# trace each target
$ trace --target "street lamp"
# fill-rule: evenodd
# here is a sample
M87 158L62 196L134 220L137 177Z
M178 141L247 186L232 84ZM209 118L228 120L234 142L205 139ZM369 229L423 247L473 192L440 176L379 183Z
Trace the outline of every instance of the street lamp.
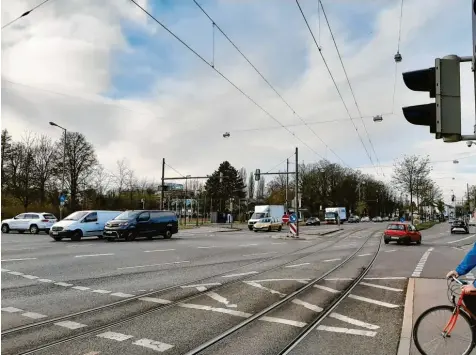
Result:
M184 206L184 225L186 225L187 209L187 193L188 193L187 189L187 185L188 179L189 177L190 179L191 175L186 175L185 178L185 189Z
M50 121L49 123L52 127L53 126L57 127L63 130L64 134L63 155L63 167L62 178L61 191L61 195L59 196L62 196L64 192L65 178L65 172L66 168L65 163L66 154L67 134L67 130L63 127L55 123ZM60 200L60 221L62 218L63 206L64 202Z

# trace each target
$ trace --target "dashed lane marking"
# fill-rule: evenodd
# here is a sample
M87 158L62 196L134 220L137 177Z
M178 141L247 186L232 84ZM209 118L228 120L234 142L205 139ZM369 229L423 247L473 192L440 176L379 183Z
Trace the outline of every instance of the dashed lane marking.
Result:
M191 261L178 261L174 262L164 263L158 264L154 264L137 266L133 266L117 268L117 270L129 269L140 268L150 267L157 266L172 265L177 264L188 263Z
M239 245L239 247L243 247L254 246L260 245L258 244L242 244L244 245Z
M35 260L38 258L20 258L16 259L4 259L0 260L2 262L17 261L31 260Z
M93 257L100 256L107 256L116 255L113 253L106 253L102 254L97 254L81 255L76 255L75 258Z
M281 243L270 243L273 245L279 245L288 244L284 242L283 242Z
M168 344L144 338L145 339L140 339L132 343L135 345L138 345L144 347L154 350L158 352L163 352L168 350L174 347L173 345Z
M399 289L385 286L371 283L364 282L360 282L359 285L370 286L368 287L373 287L390 291L401 292L403 292L403 289Z
M224 278L228 278L232 277L241 276L249 275L259 273L256 271L252 271L248 272L235 274L231 274L222 276Z
M431 251L435 248L431 247L424 253L417 265L412 275L412 277L420 277L421 273L422 272L426 262L431 252Z
M471 235L467 237L456 240L454 240L446 243L450 244L465 240L472 238L476 236L476 234L472 234L474 235Z
M133 338L133 336L131 335L127 335L115 332L107 331L109 332L102 333L97 335L97 337L113 340L115 340L121 342L131 338Z
M37 279L37 281L45 283L54 283L54 281L50 279Z
M340 258L337 258L333 259L324 260L321 262L327 262L338 261L342 259Z
M23 276L24 274L21 272L12 271L8 271L8 274L19 276Z
M89 287L79 286L74 286L71 288L82 291L90 290L90 288Z
M113 291L98 289L91 291L94 293L104 294L108 294L112 292Z
M200 249L205 249L216 248L219 246L203 246L199 247L196 248Z
M47 317L46 315L41 314L33 312L26 312L21 315L32 319L39 319Z
M302 328L303 327L307 325L307 323L291 320L281 318L265 316L260 318L259 319L259 320L276 323L284 324Z
M173 302L168 300L156 298L150 297L143 297L138 299L142 301L157 303L160 304L169 304Z
M317 330L327 331L330 332L343 333L351 335L358 335L370 337L374 337L378 333L373 331L368 331L356 329L351 329L339 327L334 327L322 325L317 326Z
M31 275L22 275L22 277L29 279L39 279L39 277Z
M88 326L87 325L71 321L61 321L53 324L55 324L55 325L69 329L73 330L78 329L84 327Z
M23 312L23 311L24 310L13 307L4 307L0 309L2 310L1 311L10 313Z
M311 263L300 263L302 264L289 265L285 267L287 268L291 268L298 267L306 265L308 265Z
M340 293L341 291L328 287L321 285L314 285L314 289L315 288L321 289L327 291L331 293Z
M393 249L395 250L389 250L383 251L387 253L394 252L397 250Z
M115 292L117 293L111 293L110 295L112 296L124 298L134 297L134 295L133 294L129 294L120 292Z
M7 272L11 270L7 269L1 268L0 270L3 272Z
M278 252L265 252L263 253L258 253L250 254L242 255L243 257L252 256L258 256L263 255L274 254Z
M365 253L367 254L361 254L357 256L359 257L372 255L371 253Z
M67 287L73 286L73 284L71 284L63 282L57 282L53 284L60 286Z
M252 282L260 283L263 282L273 282L288 281L292 281L303 282L307 283L310 279L291 279L286 278L282 279L270 279L256 280L252 280Z
M148 250L144 251L145 253L160 252L170 251L174 251L177 249L159 249L155 250Z

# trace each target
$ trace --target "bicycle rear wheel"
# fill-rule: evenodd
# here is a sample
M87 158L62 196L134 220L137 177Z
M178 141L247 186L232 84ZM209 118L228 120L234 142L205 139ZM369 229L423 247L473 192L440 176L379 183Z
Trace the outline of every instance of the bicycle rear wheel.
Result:
M454 307L447 305L441 305L429 309L422 313L417 319L413 328L413 336L415 344L420 353L424 355L446 354L465 355L469 355L475 346L475 333L473 324L470 318L465 312L461 311L460 312L455 325L449 336L443 337L443 331L453 315Z

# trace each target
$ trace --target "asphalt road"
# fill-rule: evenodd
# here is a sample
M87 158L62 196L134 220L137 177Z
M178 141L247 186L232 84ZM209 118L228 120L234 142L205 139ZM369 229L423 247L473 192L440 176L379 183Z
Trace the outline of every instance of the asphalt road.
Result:
M237 324L334 267L358 249L372 232L384 228L385 224L363 223L343 226L343 231L323 236L315 234L332 229L327 226L301 228L302 236L307 240L290 240L285 238L286 233L254 233L247 230L221 233L210 227L182 231L170 240L137 241L130 243L109 243L94 239L77 242L55 242L47 235L10 234L2 235L2 331L125 300L122 304L50 323L40 327L2 336L2 353L13 354L83 332L84 337L40 350L38 354L150 354L158 352L169 354L182 354ZM375 263L366 278L334 312L336 316L327 319L294 350L296 354L314 353L317 347L327 354L356 353L394 354L398 346L407 277L444 277L447 271L455 267L476 238L475 231L468 235L449 235L449 224L443 223L423 232L423 244L418 246L383 245ZM209 349L206 353L273 354L303 328L336 293L347 285L369 261L379 241L379 233L363 247L352 261L329 276L315 288L299 297L299 302L280 307L269 318L253 323ZM135 314L134 319L109 327L110 323L126 319ZM153 292L165 288L173 288L159 294ZM174 300L180 303L167 307Z

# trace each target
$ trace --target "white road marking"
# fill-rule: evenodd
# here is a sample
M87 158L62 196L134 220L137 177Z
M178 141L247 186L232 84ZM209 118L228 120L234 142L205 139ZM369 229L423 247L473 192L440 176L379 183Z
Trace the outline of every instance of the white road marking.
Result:
M98 355L101 353L97 351L93 351L85 354L83 355Z
M367 254L361 254L357 256L359 257L372 255L371 253L365 253Z
M219 246L203 246L199 247L196 248L200 249L205 249L216 248Z
M280 292L264 286L254 281L245 281L243 282L251 286L267 291L273 294L277 294L281 296L281 297L285 297L287 295L285 294Z
M288 244L284 242L283 242L281 243L270 243L273 245L279 245Z
M94 244L84 244L80 243L82 244L77 244L69 245L65 246L68 248L81 247L91 246Z
M331 332L343 333L353 335L359 335L364 336L373 337L378 333L373 331L368 331L356 329L351 329L339 327L333 327L322 325L320 325L315 329Z
M12 275L21 276L22 276L25 274L21 272L12 271L7 272Z
M38 279L39 277L31 275L21 275L25 278L30 279Z
M472 234L474 235L471 235L467 237L460 239L448 242L448 244L450 244L465 240L472 238L476 236L476 234Z
M307 265L311 264L309 263L301 263L303 264L298 264L286 266L286 268L291 268Z
M126 298L130 297L134 297L134 295L129 294L131 293L114 292L116 293L111 293L111 296Z
M156 303L161 304L169 304L173 302L168 300L156 298L150 297L142 297L144 298L139 298L139 300L143 301Z
M260 245L258 244L242 244L244 245L239 245L239 247L243 247L254 246Z
M389 308L397 308L400 306L398 305L397 305L389 303L376 300L360 296L351 294L347 297L354 299L369 303L378 305Z
M211 311L221 313L237 316L244 318L248 318L252 315L249 313L244 312L230 309L213 307L209 306L195 304L185 303L179 303L178 306L184 308L192 309L203 310Z
M13 307L3 307L5 308L1 308L1 312L2 311L10 313L23 312L23 311L24 310Z
M384 251L384 252L388 253L397 251L395 250L388 250Z
M133 342L134 345L137 345L145 347L154 350L158 352L163 352L168 350L174 347L174 345L172 345L144 338Z
M47 317L46 315L41 314L33 312L26 312L21 315L32 319L39 319Z
M421 273L423 270L425 264L431 252L431 251L435 248L431 247L424 253L417 265L412 275L412 277L420 277Z
M92 291L93 293L106 294L110 293L113 291L98 289Z
M138 268L142 268L156 266L170 265L177 264L185 263L189 263L191 261L176 261L178 262L173 262L157 264L144 265L138 266L133 266L127 267L117 268L117 270L128 269Z
M201 292L203 292L207 290L208 289L204 286L196 286L196 289Z
M364 282L360 282L359 284L361 285L378 288L390 291L401 292L403 292L403 289L400 289L389 287L376 284Z
M79 286L74 286L71 288L83 291L90 290L90 288L89 287Z
M115 340L121 342L131 338L133 338L133 336L131 335L127 335L119 333L113 332L107 331L109 332L102 333L97 335L97 337L105 338L106 339Z
M332 259L324 260L321 262L329 262L341 260L341 258L335 258L337 259Z
M63 282L56 282L55 285L67 287L73 286L73 284L71 284Z
M20 258L16 259L6 259L0 260L2 262L17 261L31 260L35 260L38 258Z
M265 252L263 253L258 253L250 254L242 255L243 257L252 256L257 256L261 255L274 254L278 252Z
M310 279L265 279L261 280L253 280L252 282L260 283L263 282L272 282L289 281L294 281L307 283Z
M404 280L408 278L404 277L366 277L363 279L368 280Z
M97 254L81 255L77 255L74 257L79 258L88 257L103 256L107 256L116 255L113 253L106 253L104 254Z
M322 312L323 309L320 307L307 302L303 301L299 299L293 299L292 302L293 304L304 306L304 307L317 313Z
M48 279L38 279L37 281L45 283L52 283L55 281Z
M328 287L321 285L314 285L314 289L315 288L321 289L332 293L340 293L341 291Z
M218 286L222 284L220 283L208 283L204 284L200 284L188 285L181 286L181 288L195 288L201 286Z
M0 270L3 272L7 272L11 270L7 269L1 268Z
M71 321L63 321L55 323L54 323L55 325L70 329L72 330L77 329L84 327L87 327L87 325Z
M159 249L155 250L148 250L144 251L145 253L158 252L170 251L174 251L177 249Z
M226 305L227 307L231 308L235 308L238 306L235 304L231 304L228 300L228 299L214 292L207 292L206 295L220 303L222 303Z
M284 324L302 328L302 327L306 326L307 323L291 320L281 318L265 316L260 318L259 319L259 320L271 322L276 323Z
M243 273L236 274L232 274L221 276L224 278L228 278L232 277L241 276L249 275L259 273L256 271L252 271Z
M341 314L332 312L329 316L332 318L345 322L358 326L363 327L369 329L375 330L380 328L379 326L361 321L353 318L351 318Z

